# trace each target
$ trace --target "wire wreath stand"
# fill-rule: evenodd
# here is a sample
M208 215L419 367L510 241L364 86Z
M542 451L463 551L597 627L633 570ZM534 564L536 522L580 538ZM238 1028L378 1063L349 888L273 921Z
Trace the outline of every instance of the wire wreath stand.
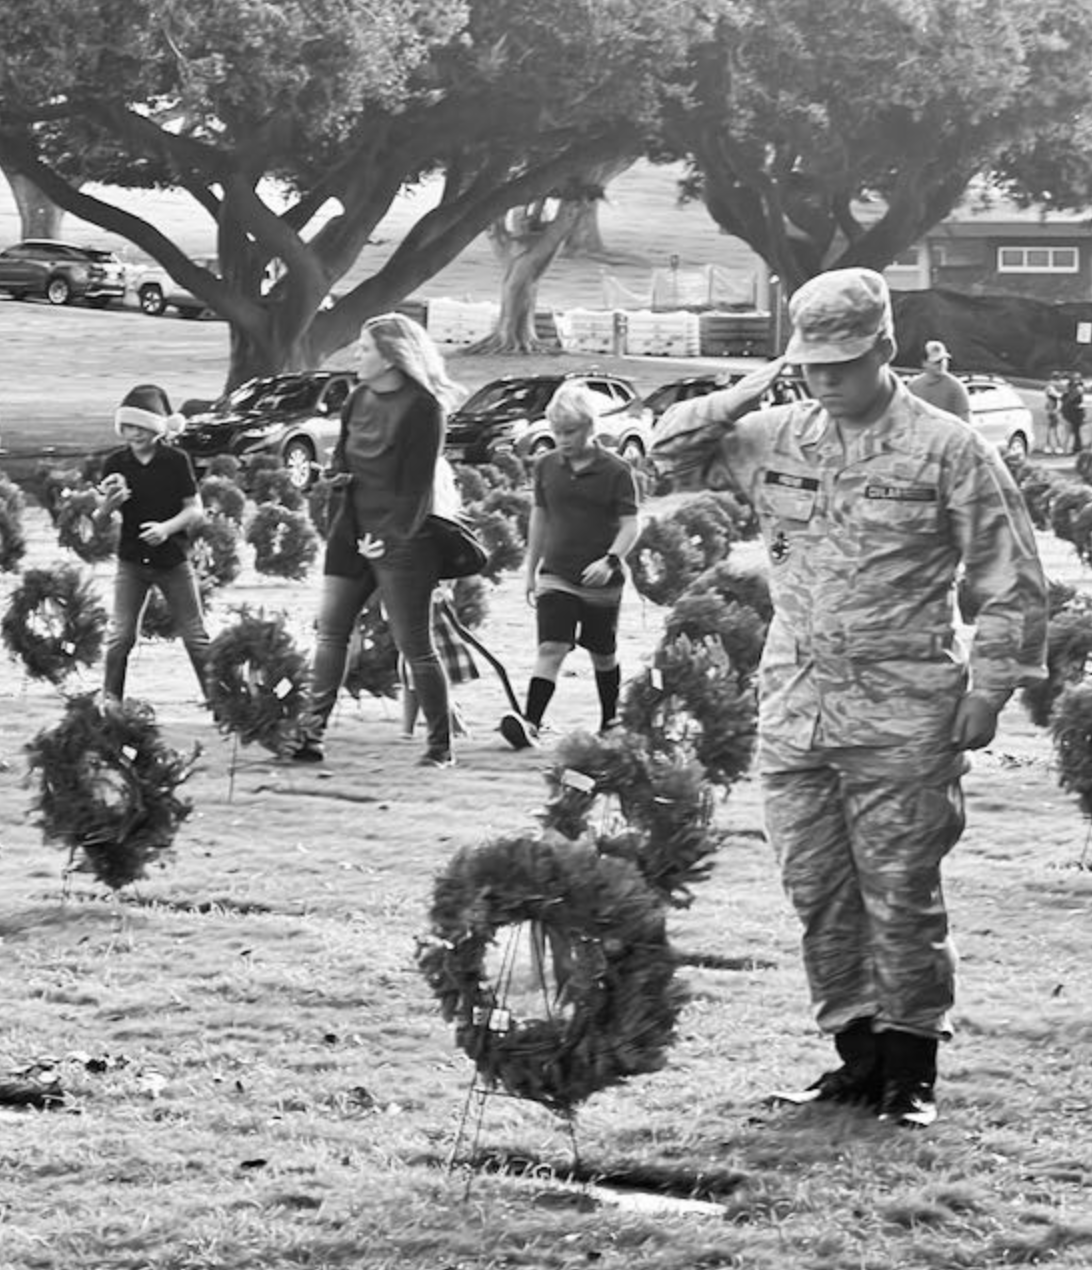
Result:
M510 995L514 978L523 954L528 957L545 1018L550 1023L557 1022L547 974L547 946L554 946L548 930L542 922L532 921L511 926L504 941L496 987L497 1005L476 1008L475 1021L486 1028L487 1032L506 1033L511 1025ZM474 1163L478 1156L488 1098L508 1098L523 1102L531 1100L496 1087L484 1079L475 1065L463 1103L454 1139L445 1164L445 1173L451 1175L461 1166L465 1169L464 1202L469 1198L475 1174ZM575 1108L566 1114L553 1113L563 1124L571 1156L573 1175L581 1171L581 1157L577 1134L577 1112ZM460 1149L470 1131L470 1150L466 1160L460 1160Z
M601 853L593 836L574 841L549 828L540 834L503 838L457 852L436 882L431 916L432 936L419 942L418 964L440 1001L443 1017L456 1024L456 1043L475 1064L446 1168L454 1170L468 1134L471 1138L470 1168L477 1157L487 1099L495 1095L537 1102L564 1122L572 1155L571 1176L582 1175L575 1109L592 1093L663 1067L685 994L673 981L676 959L667 939L664 904L632 861ZM562 773L562 784L582 798L594 791L596 778L572 768ZM495 948L496 973L486 970L486 951ZM513 992L519 989L522 1011L514 1009ZM602 815L618 816L605 799Z

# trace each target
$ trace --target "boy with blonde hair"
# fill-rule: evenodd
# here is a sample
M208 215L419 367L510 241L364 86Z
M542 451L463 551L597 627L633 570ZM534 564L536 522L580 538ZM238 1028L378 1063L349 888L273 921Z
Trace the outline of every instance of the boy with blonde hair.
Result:
M516 750L533 746L565 659L577 644L586 648L592 661L600 707L600 731L614 727L621 679L617 656L617 626L625 575L623 563L639 537L636 485L628 463L598 445L595 432L601 399L583 384L568 382L558 387L545 412L557 448L541 456L533 469L534 501L529 527L523 580L528 601L536 610L538 648L522 715L512 712L502 718L499 731Z

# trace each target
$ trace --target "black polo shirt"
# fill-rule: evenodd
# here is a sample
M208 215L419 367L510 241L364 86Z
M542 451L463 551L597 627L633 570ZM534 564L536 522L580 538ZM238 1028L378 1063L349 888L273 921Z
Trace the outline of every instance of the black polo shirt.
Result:
M596 445L594 458L588 466L578 470L557 451L548 452L537 461L534 471L534 504L546 513L546 530L541 568L544 573L552 574L578 587L585 566L608 553L615 539L621 520L637 514L637 492L631 468L626 461Z
M185 500L196 496L197 488L189 456L183 451L158 443L150 461L146 464L139 461L128 446L114 451L104 461L103 476L116 472L123 474L130 491L130 498L120 506L121 528L118 551L119 560L165 569L174 567L188 557L189 537L185 530L175 533L160 546L150 546L139 539L141 525L148 521L160 522L172 518L181 511Z

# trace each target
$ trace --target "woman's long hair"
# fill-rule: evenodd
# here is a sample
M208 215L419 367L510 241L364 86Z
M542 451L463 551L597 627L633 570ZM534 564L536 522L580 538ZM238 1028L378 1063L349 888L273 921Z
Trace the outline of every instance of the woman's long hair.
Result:
M375 316L365 322L362 329L368 331L382 355L406 376L419 384L435 397L446 411L458 405L466 395L466 390L448 375L443 358L432 339L421 324L395 311Z

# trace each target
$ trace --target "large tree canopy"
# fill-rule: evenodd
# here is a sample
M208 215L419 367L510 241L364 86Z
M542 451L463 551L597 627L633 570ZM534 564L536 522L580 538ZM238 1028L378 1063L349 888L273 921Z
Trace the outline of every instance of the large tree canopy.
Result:
M666 141L692 161L693 187L722 228L746 241L792 289L823 268L857 265L883 269L959 203L972 177L997 171L1038 198L1051 177L1056 201L1066 202L1065 186L1086 181L1068 136L1088 117L1092 91L1092 24L1088 0L761 0L708 0L684 75L667 72ZM1051 161L1064 147L1070 163Z
M0 0L0 163L27 176L62 208L134 242L230 321L232 336L231 381L289 366L310 366L350 340L362 319L399 302L451 260L505 210L564 187L572 177L632 147L646 125L657 77L684 55L690 3L660 9L641 0L251 0L40 0L28 22L25 0ZM222 279L203 270L153 224L78 187L88 176L116 187L183 187L215 221ZM377 270L325 310L321 302L350 268L401 190L430 174L442 174L442 195ZM269 261L280 261L281 280L264 296L259 282Z

